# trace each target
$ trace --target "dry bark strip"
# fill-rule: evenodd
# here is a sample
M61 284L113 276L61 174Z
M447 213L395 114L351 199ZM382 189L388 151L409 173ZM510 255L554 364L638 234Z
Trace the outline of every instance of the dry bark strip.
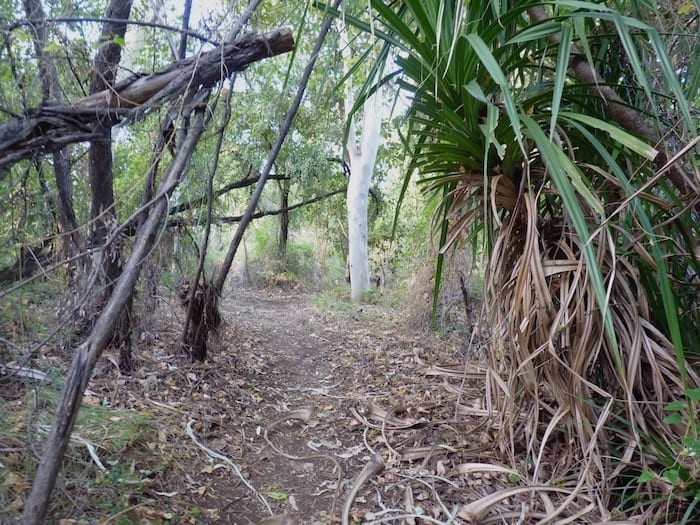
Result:
M177 97L192 87L200 89L211 87L234 72L243 70L252 63L290 51L294 48L292 32L287 28L280 28L273 31L261 34L249 34L201 55L176 62L159 72L143 76L133 76L119 83L113 87L75 101L69 105L46 103L30 110L26 116L16 118L0 126L0 181L6 168L22 160L57 151L68 144L96 139L95 129L99 122L118 123L127 119L137 118L155 106Z

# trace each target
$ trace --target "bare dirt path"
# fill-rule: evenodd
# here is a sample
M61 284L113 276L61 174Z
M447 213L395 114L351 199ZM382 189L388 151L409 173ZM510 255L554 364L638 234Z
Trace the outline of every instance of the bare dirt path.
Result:
M211 347L208 362L191 364L181 353L177 343L182 323L182 311L166 302L153 316L154 332L142 342L137 371L126 377L110 366L108 357L90 385L83 404L108 408L104 415L113 426L140 417L140 429L121 451L103 441L100 450L112 477L96 476L100 492L95 492L94 469L84 471L89 483L65 480L70 497L57 512L68 523L297 524L340 524L344 508L350 523L404 523L404 517L430 516L434 523L464 523L455 518L460 506L508 483L494 475L472 476L464 464L476 461L491 462L493 448L481 415L484 376L465 354L463 337L436 337L409 329L394 309L372 305L351 305L329 299L317 308L311 295L239 288L227 294L221 305L224 323ZM370 476L351 499L354 485L372 459L382 458L383 470ZM93 460L78 442L74 455L83 455L89 467ZM260 521L286 513L288 521ZM77 431L92 436L85 427Z
M479 384L464 374L464 356L459 354L458 341L441 340L408 330L394 311L369 305L322 311L310 304L308 296L240 290L224 301L221 307L227 323L220 340L222 358L213 357L214 368L226 356L234 360L238 394L216 434L236 437L228 451L255 493L233 473L227 470L228 483L213 483L201 507L218 509L217 523L252 524L270 514L288 513L300 523L329 523L339 520L352 485L375 452L383 458L386 468L362 487L348 514L358 523L382 514L424 512L438 516L455 504L466 502L459 485L437 479L460 459L460 449L473 449L484 436L473 430L476 423L467 417L454 418L457 405L472 406L480 396ZM436 369L431 363L457 363L453 371L459 381L453 390L444 387L445 369ZM423 487L420 478L413 488L410 477L428 476L429 482Z

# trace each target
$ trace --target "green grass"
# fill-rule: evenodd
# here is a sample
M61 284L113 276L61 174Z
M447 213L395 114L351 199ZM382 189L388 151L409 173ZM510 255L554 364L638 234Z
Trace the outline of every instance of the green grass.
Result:
M153 414L131 410L118 410L102 406L85 406L81 408L62 468L58 484L59 490L55 491L50 512L53 517L65 517L71 515L78 505L87 516L96 517L116 514L147 498L142 489L150 484L159 474L167 471L170 459L158 452L159 430L163 425ZM37 466L37 458L33 451L40 451L43 439L48 432L58 396L58 382L35 389L28 385L20 385L15 381L12 399L9 399L9 383L0 384L0 449L6 451L0 457L0 523L10 523L17 519L31 486L31 481ZM128 513L114 523L130 523ZM95 458L99 459L102 467L97 466Z
M49 333L55 321L55 315L48 315L47 312L54 314L62 303L56 300L64 294L63 283L51 280L37 280L4 295L0 295L0 334L5 338L17 343L24 342L37 342L43 340Z

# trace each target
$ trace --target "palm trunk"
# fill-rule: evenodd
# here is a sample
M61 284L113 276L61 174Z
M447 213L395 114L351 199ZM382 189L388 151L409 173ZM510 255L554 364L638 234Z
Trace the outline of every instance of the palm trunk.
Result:
M643 112L629 106L617 93L613 88L609 86L594 67L588 62L584 53L575 43L572 45L569 66L577 80L590 86L590 91L604 102L611 119L627 130L642 137L659 150L653 163L659 168L664 168L669 160L669 156L665 149L663 141L657 134ZM668 178L677 190L682 198L695 198L699 192L698 185L691 175L685 172L678 162L668 167ZM543 6L535 6L528 9L528 15L533 22L544 22L549 18ZM550 36L550 40L557 44L561 41L561 34L556 33ZM700 213L700 202L695 202L694 207L696 211Z

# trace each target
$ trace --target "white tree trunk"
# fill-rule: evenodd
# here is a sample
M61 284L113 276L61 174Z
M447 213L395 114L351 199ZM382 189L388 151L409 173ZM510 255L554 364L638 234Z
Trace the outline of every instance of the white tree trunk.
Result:
M370 183L375 164L381 131L382 111L381 90L377 90L373 96L367 99L363 107L363 114L358 138L358 123L355 117L350 121L346 149L350 171L346 200L348 223L348 259L352 300L357 300L366 292L370 290L370 279L368 249L368 200ZM352 52L346 25L340 31L341 50L344 61L344 73L348 73L352 60ZM346 118L350 117L354 102L353 85L347 78L344 105Z
M354 132L349 134L347 147L350 163L350 177L347 194L348 232L348 252L351 288L351 299L358 300L362 294L370 290L370 279L368 255L368 198L371 179L374 168L380 138L382 114L381 98L379 91L365 102L363 112L361 137L358 143Z

